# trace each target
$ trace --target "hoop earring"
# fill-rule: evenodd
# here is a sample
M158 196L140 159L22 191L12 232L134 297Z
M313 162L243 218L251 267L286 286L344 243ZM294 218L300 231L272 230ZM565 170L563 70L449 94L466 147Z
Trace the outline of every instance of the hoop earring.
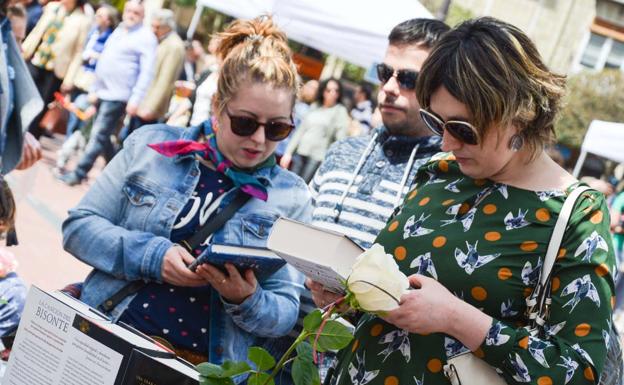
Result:
M522 148L524 144L524 140L521 135L517 134L514 134L511 138L510 142L509 143L509 147L513 152L517 152L518 151Z

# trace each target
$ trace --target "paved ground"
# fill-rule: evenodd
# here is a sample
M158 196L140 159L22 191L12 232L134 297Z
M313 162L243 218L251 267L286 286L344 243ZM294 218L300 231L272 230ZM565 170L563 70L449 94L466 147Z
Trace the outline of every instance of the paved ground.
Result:
M29 170L12 172L8 178L13 190L17 203L17 219L16 223L19 245L8 249L17 256L19 263L18 273L28 285L34 284L44 289L58 289L69 283L83 280L91 269L62 249L61 223L67 216L67 210L75 205L88 189L88 184L70 187L56 180L52 172L56 157L56 150L60 147L63 137L47 138L43 137L41 141L44 151L44 158ZM91 175L95 176L103 165L101 161Z

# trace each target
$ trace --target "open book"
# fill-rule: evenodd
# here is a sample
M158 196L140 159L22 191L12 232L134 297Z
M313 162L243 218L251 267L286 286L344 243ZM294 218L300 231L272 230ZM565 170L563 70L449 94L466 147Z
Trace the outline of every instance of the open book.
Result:
M313 280L321 283L329 290L339 293L344 292L344 284L356 259L364 250L352 240L343 234L331 231L285 218L279 218L274 224L266 246L294 267Z
M191 364L176 357L174 353L138 331L112 322L103 314L74 298L59 292L45 292L35 286L31 286L13 346L6 372L2 384L19 385L48 384L53 385L87 384L92 385L133 385L138 384L161 385L199 385L199 374Z

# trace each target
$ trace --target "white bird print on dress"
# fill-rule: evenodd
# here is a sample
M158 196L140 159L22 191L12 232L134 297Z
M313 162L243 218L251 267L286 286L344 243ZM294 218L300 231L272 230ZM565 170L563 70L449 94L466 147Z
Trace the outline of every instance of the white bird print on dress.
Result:
M426 275L425 273L428 273L428 275L437 280L438 278L436 270L432 260L431 259L431 253L429 252L419 256L412 261L409 268L417 268L417 274Z
M402 330L395 330L385 334L383 338L379 342L379 344L389 344L378 354L384 357L382 361L383 362L394 352L399 351L403 356L408 363L411 358L411 353L409 335L408 331Z
M404 226L404 232L403 236L405 240L410 237L416 237L426 235L434 231L432 229L424 228L423 224L431 215L424 216L426 215L422 214L418 220L415 220L415 214L409 217Z
M608 245L604 238L594 231L589 237L585 239L577 249L574 255L576 257L585 252L585 254L582 258L583 261L589 261L597 249L601 249L607 252L609 251Z
M474 245L470 245L466 240L467 250L468 251L464 252L458 248L455 249L455 258L459 266L464 269L467 274L471 275L476 269L481 267L500 256L500 253L491 254L487 255L479 255L477 248L478 241L476 241Z
M507 231L522 228L528 226L530 223L524 219L527 214L529 210L522 211L522 209L518 209L518 215L514 216L512 212L510 212L505 216L504 221Z
M588 273L584 277L575 279L562 290L561 297L573 294L573 298L568 301L567 303L562 306L564 308L571 305L570 314L582 299L588 298L595 303L597 307L600 307L600 298L596 288L592 282Z

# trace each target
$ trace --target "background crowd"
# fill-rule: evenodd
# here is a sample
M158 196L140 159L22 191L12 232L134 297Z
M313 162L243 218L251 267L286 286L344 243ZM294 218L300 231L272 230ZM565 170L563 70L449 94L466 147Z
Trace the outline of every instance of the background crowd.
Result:
M376 68L380 85L375 99L372 85L363 82L349 99L340 78L300 79L284 35L266 18L236 23L211 38L205 49L199 40L185 41L179 36L173 10L155 10L146 26L144 4L135 0L126 1L122 14L106 3L96 7L83 0L9 2L3 18L3 41L10 41L7 19L25 64L11 79L32 78L17 89L10 84L1 84L16 101L6 105L34 112L27 117L6 113L29 131L17 145L21 158L2 160L3 174L30 166L42 156L38 138L60 132L65 136L53 171L60 182L73 187L86 181L99 156L109 165L63 225L64 248L96 270L83 284L70 289L94 307L135 281L149 283L132 289L109 312L151 335L181 327L151 301L157 296L177 304L196 297L204 300L179 308L181 319L199 319L210 308L211 335L199 324L181 329L185 334L166 336L178 353L194 362L244 358L246 347L262 342L273 354L283 352L306 312L335 298L288 267L262 280L249 273L205 267L191 273L185 267L207 244L180 247L195 230L214 220L213 214L242 200L226 224L208 238L262 247L275 215L283 215L347 234L365 249L379 241L405 270L435 279L414 278L411 283L463 310L458 322L474 321L460 331L449 323L406 325L405 319L426 324L414 315L414 301L385 318L366 316L357 324L356 343L334 361L330 354L321 369L333 366L335 383L387 383L388 378L414 379L418 383L445 383L440 368L449 351L478 350L508 381L545 383L593 383L609 365L604 335L612 332L611 313L617 318L622 295L617 278L624 252L624 167L585 169L583 181L597 191L584 195L575 211L574 230L565 240L556 270L557 287L566 286L554 299L553 321L560 329L541 340L510 324L521 322L525 300L536 281L547 240L537 230L553 226L565 196L579 184L557 162L560 154L548 144L565 81L545 68L534 46L522 32L495 20L482 20L453 29L436 20L413 19L392 29L385 58ZM526 82L517 86L519 98L507 100L513 111L500 106L509 85L499 78L477 84L479 69L443 71L453 57L479 59L452 46L479 34L493 59L509 37L523 48L505 60L481 63L483 68L514 72ZM10 267L0 282L9 302L0 318L2 335L15 331L26 288ZM396 338L408 346L426 345L432 348L412 360L398 347L404 359L385 363L389 353L380 346ZM577 319L561 298L584 284L595 289L591 302L583 301L575 315L594 313L593 319ZM3 185L2 230L14 235L15 205L9 189ZM443 211L428 211L432 196L444 197ZM570 255L593 241L580 264ZM8 138L2 157L9 155L10 124L3 120L3 134ZM442 225L437 228L423 226L432 214ZM512 230L512 242L490 245ZM1 255L9 267L15 258L4 248ZM441 310L427 313L434 319L451 318ZM43 108L26 105L20 94L42 104ZM458 260L445 261L435 254L443 250ZM498 94L491 99L480 99L483 88ZM432 158L439 151L453 152L456 157ZM229 191L245 191L250 202ZM477 160L476 165L462 160L460 154ZM492 225L491 218L499 217L502 227ZM496 256L501 258L472 275ZM509 121L521 129L507 131ZM498 281L484 277L488 270ZM404 329L411 335L400 340ZM103 249L109 260L100 258Z

